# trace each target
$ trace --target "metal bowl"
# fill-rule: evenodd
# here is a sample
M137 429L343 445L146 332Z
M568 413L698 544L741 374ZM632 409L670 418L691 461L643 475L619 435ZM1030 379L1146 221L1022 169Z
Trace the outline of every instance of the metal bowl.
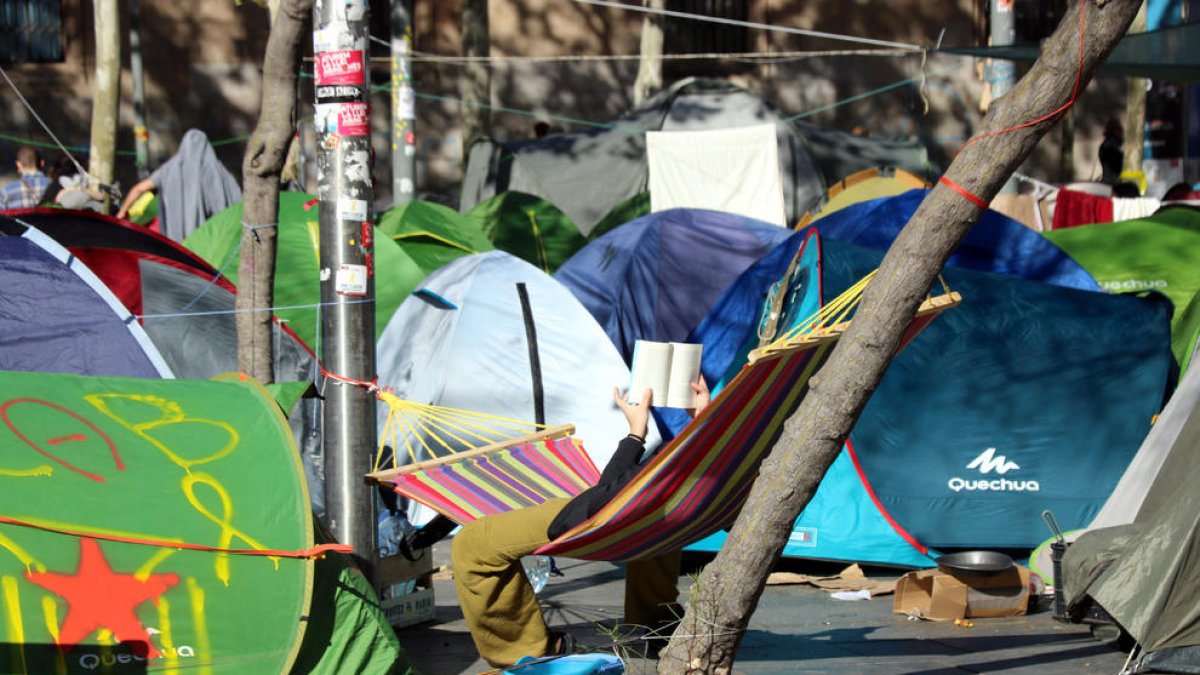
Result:
M994 574L1011 569L1014 565L1013 559L1004 553L979 550L981 551L966 551L953 553L941 556L934 561L941 570L952 573L985 574Z

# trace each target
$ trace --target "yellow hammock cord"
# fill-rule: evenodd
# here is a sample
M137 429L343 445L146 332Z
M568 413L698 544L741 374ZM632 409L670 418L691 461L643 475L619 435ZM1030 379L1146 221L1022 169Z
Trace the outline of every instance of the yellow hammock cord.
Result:
M549 426L506 417L402 400L387 390L378 393L378 398L389 406L389 410L376 454L373 471L380 471L388 460L387 445L393 448L393 466L398 466L394 456L402 446L412 463L453 454L468 449L530 435ZM425 457L419 457L418 450L424 450Z
M376 394L389 408L375 458L373 472L381 471L389 458L394 466L400 466L395 457L402 446L412 463L455 454L461 451L531 435L549 426L507 417L403 400L385 389ZM844 321L860 303L863 291L875 275L873 271L812 315L758 352L787 347L803 338ZM949 292L946 282L939 276L943 288ZM388 457L389 445L392 456ZM422 450L425 457L418 456Z
M845 321L861 302L863 292L878 271L875 270L865 276L837 297L819 309L814 314L799 322L796 326L757 351L765 353L773 350L787 347L804 338ZM950 289L944 278L940 274L938 279L944 291L949 295Z

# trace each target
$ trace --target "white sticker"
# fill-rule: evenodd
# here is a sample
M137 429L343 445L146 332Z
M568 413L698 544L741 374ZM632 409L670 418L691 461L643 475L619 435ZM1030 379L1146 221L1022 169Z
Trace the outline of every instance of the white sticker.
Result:
M407 120L415 119L416 115L415 106L415 93L413 87L405 87L399 90L397 98L397 117Z
M361 297L366 295L367 287L367 269L366 265L342 264L338 269L335 280L335 292L342 295Z
M336 50L339 48L339 41L338 36L345 32L345 25L341 22L333 22L324 28L314 31L313 38L314 52L318 53Z
M339 221L352 221L361 222L368 220L367 209L367 200L349 199L338 199L338 210L337 217Z

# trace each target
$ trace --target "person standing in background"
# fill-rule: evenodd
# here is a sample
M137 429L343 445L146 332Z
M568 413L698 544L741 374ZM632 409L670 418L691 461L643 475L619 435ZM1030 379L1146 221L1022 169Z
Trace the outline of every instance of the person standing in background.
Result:
M1124 161L1123 148L1124 137L1122 123L1116 118L1110 118L1104 127L1103 140L1098 151L1098 156L1102 171L1101 182L1110 185L1119 183Z
M50 181L48 177L42 172L43 161L37 150L28 146L21 146L17 152L16 165L19 175L18 179L6 185L0 193L0 209L7 209L30 208L37 206Z

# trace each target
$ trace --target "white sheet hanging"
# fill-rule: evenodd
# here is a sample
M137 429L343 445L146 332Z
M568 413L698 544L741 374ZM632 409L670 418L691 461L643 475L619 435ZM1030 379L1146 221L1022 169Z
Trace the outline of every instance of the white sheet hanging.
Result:
M786 220L775 124L766 124L720 130L651 132L646 133L651 211L656 212L674 208L699 208L730 212L786 227Z

